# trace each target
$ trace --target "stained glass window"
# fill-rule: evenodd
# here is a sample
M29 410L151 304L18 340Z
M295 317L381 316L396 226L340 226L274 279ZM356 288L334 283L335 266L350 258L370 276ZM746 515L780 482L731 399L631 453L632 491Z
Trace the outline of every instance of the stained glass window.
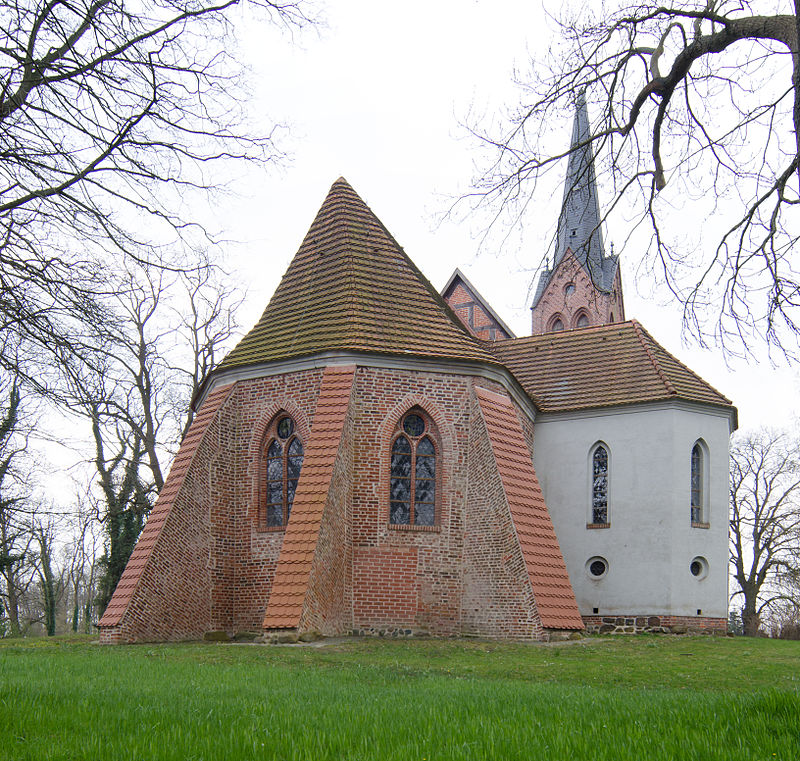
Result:
M693 446L691 457L690 494L690 504L691 522L700 524L703 520L703 512L702 508L703 494L702 484L703 476L703 454L699 442Z
M592 457L592 524L608 524L608 450L602 445L597 445Z
M295 423L290 417L282 417L272 429L273 435L266 448L265 457L265 497L259 511L261 528L279 528L287 524L296 492L302 466L304 450L301 440L295 435Z
M390 499L389 522L394 525L406 525L435 526L436 461L436 451L434 442L427 433L429 426L424 417L415 413L409 413L403 420L401 426L403 432L394 441L392 445L390 471Z

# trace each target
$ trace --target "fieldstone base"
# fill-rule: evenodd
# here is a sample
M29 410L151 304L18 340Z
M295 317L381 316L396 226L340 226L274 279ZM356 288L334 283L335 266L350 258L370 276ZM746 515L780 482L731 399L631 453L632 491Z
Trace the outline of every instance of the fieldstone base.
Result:
M590 615L582 616L587 632L594 633L636 634L641 633L704 634L725 634L727 630L727 619L698 616L660 616L656 615L646 616L627 615L619 616Z

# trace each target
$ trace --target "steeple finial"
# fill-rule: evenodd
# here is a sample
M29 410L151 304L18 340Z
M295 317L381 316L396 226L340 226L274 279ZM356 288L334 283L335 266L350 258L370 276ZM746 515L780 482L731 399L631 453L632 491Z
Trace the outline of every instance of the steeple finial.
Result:
M571 146L568 162L562 207L559 219L554 260L554 267L560 262L567 249L571 250L588 272L597 287L604 288L602 264L604 253L602 234L600 228L600 215L592 147L589 141L591 135L585 93L583 89L576 94L576 110L573 126Z

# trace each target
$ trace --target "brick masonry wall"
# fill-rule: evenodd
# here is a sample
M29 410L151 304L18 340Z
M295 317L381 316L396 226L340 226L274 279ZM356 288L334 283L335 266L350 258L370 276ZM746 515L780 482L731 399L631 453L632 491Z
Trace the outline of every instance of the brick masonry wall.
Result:
M463 574L463 632L474 635L528 639L545 639L545 634L536 610L525 561L519 546L502 483L477 399L473 395L470 401L472 422L469 439L469 490L465 508L465 528ZM501 391L496 385L492 390Z
M624 312L619 269L616 276L612 294L599 292L584 269L570 251L567 251L558 266L540 299L532 311L532 334L538 334L547 332L554 317L558 315L561 319L565 329L577 328L577 321L581 313L585 313L591 326L624 320ZM566 294L566 286L571 283L576 287L571 295Z
M229 430L223 447L231 453L230 476L233 501L221 499L216 503L216 562L230 565L231 575L219 583L216 593L225 603L229 611L230 629L217 621L214 626L233 633L240 631L260 631L284 534L284 529L261 531L257 521L259 500L263 498L265 433L276 417L285 413L294 419L298 436L304 443L308 442L323 370L317 369L239 382L236 393L237 421Z
M543 634L482 419L476 407L472 378L443 374L362 367L357 370L321 527L300 626L330 634L356 632L404 634L426 632L439 636L469 633L500 637L541 638ZM308 442L322 373L321 369L238 382L208 428L176 497L174 513L159 539L158 554L140 583L140 594L126 616L125 628L107 632L105 641L197 638L208 630L260 631L285 531L261 531L257 520L263 473L265 433L276 416L286 413L294 418L300 439ZM391 441L405 412L419 406L434 424L430 434L437 447L437 526L415 529L389 526L389 474ZM482 385L501 392L499 385L481 380Z
M212 468L219 451L221 435L220 420L231 406L231 398L224 389L219 394L224 400L219 410L210 402L215 411L211 420L205 423L199 414L187 438L187 450L176 459L177 470L168 477L161 500L173 500L167 509L162 501L157 504L135 554L142 558L140 575L116 626L101 628L101 642L110 643L193 639L201 636L210 627L212 579L209 564L212 539L208 521ZM149 553L142 551L145 546L150 547ZM199 431L194 426L203 426Z
M354 432L354 406L351 402L348 409L321 524L299 629L303 631L314 630L326 635L334 635L352 630L352 562L351 509L353 486Z
M724 618L717 618L698 616L645 616L629 614L623 616L606 616L600 615L582 616L588 633L622 633L626 634L643 633L673 633L677 634L688 633L723 634L727 632L728 621Z
M357 631L389 630L394 619L397 623L396 629L422 631L438 635L450 635L460 632L460 571L463 531L462 516L466 490L466 454L457 442L466 440L469 426L469 380L456 376L361 367L356 374L354 397L356 406L353 518L353 628ZM403 415L415 406L421 408L432 420L435 429L429 432L437 447L436 526L415 528L389 526L389 477L391 440ZM398 568L395 585L385 585L394 568ZM413 595L413 617L409 612Z

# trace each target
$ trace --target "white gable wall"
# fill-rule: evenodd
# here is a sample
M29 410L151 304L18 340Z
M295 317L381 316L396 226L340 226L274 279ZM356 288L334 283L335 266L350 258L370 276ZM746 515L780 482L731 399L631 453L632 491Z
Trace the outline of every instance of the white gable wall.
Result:
M596 607L599 615L655 615L696 616L699 608L703 617L727 618L728 461L731 412L709 406L676 402L650 405L634 405L601 411L538 415L535 423L534 464L557 534L582 616L591 615ZM591 450L601 440L609 450L609 528L586 529L591 519ZM690 517L690 454L698 438L706 444L705 496L707 529L692 527ZM607 559L609 572L600 579L590 578L586 562L597 555ZM700 580L690 573L690 564L697 555L707 559L708 574Z

